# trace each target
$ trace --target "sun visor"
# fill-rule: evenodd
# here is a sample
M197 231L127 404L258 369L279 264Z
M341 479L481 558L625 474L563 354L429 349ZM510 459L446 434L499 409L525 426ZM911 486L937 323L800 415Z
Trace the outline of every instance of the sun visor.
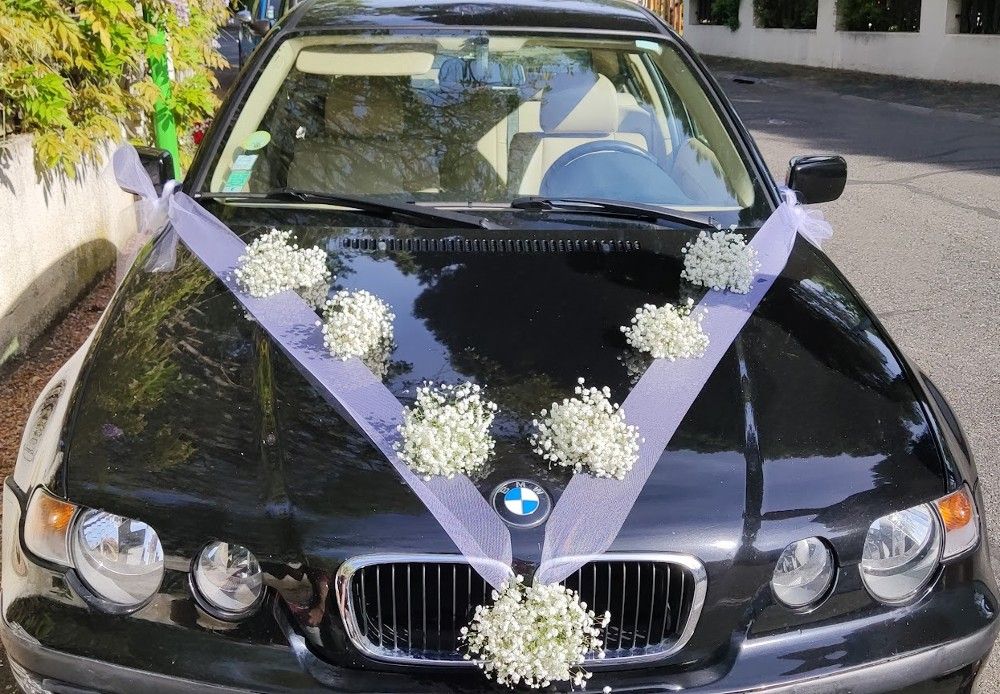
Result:
M316 48L301 50L296 59L296 67L299 71L311 74L338 76L406 76L423 75L430 71L434 60L434 53L417 51L380 52L333 50Z

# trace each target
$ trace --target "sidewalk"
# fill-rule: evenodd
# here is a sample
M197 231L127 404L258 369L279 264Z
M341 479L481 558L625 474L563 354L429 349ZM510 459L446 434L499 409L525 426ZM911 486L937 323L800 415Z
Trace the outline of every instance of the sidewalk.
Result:
M946 111L974 120L993 121L1000 125L1000 85L990 85L922 80L861 72L752 61L714 56L701 56L722 83L735 77L751 79L768 83L777 83L807 90L818 89L848 97L868 99L892 103L909 109Z

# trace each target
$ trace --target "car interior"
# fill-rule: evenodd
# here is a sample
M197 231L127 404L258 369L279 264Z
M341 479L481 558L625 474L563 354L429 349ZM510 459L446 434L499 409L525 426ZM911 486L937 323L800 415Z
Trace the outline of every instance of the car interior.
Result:
M396 195L418 200L496 203L527 195L575 195L709 208L741 208L753 203L753 187L740 157L699 85L689 78L688 94L681 94L648 55L632 46L610 42L512 37L457 39L427 45L306 45L283 59L290 64L284 78L270 86L273 96L258 118L252 119L256 92L268 86L259 84L244 108L212 182L215 190L227 185L225 162L247 152L232 143L256 129L270 133L270 145L254 153L252 172L242 189L259 192L287 186L301 190L358 195ZM249 110L253 125L243 124Z

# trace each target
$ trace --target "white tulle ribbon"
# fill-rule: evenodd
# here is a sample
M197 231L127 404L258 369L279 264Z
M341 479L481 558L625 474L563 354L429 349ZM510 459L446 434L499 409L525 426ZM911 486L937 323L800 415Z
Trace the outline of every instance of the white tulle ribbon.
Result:
M172 268L178 237L234 295L324 398L372 441L447 532L463 555L489 583L498 588L512 575L511 534L468 477L420 479L393 450L403 413L401 404L358 358L342 361L330 357L310 306L292 291L259 300L243 292L231 276L246 245L220 221L169 182L158 196L133 147L124 147L114 154L115 172L121 186L143 198L139 244L164 230L145 266L149 270ZM783 190L784 201L750 240L762 264L748 295L710 290L694 310L709 310L702 326L711 339L705 355L699 359L655 360L622 404L627 422L643 433L638 463L623 479L599 479L586 474L575 474L558 501L546 526L541 563L534 580L544 583L556 583L611 547L646 482L684 416L747 321L785 267L799 234L818 247L833 233L820 212L799 205L793 191ZM593 522L598 509L601 522Z
M800 234L816 246L819 247L833 235L833 228L819 209L807 207L799 203L795 191L786 187L782 187L781 191L786 205L779 206L778 210L788 217L789 222L796 230ZM792 243L795 237L791 237Z
M399 456L395 448L403 418L403 405L357 356L344 361L330 355L313 309L293 290L260 299L245 292L234 275L247 245L219 220L174 186L165 186L163 194L157 195L132 146L117 149L113 158L115 174L121 187L142 197L146 235L162 229L164 234L157 241L159 260L173 255L178 238L213 273L326 401L376 446L480 575L494 587L499 587L512 576L512 552L510 532L470 478L460 474L451 479L436 477L423 481ZM157 269L157 264L147 261L146 269Z
M163 229L168 226L171 202L179 185L173 178L163 184L161 193L157 194L154 186L133 148L118 148L112 157L112 164L116 177L121 188L140 197L136 204L137 214L137 232L119 251L116 267L116 283L120 283L144 246L159 233L164 232L146 259L145 269L154 272L173 270L176 262L176 250L178 239L175 231L171 228Z
M546 525L541 564L535 575L536 582L549 583L561 581L608 550L619 533L651 474L680 424L732 344L787 264L798 234L817 245L832 235L832 229L819 214L800 206L792 191L784 191L784 201L754 235L749 244L756 252L761 265L747 294L742 294L721 290L709 290L693 311L705 311L702 328L709 338L708 347L699 359L655 359L621 405L627 424L637 427L642 435L637 462L623 479L600 479L587 474L574 475L554 508ZM600 509L600 522L594 523L593 512Z

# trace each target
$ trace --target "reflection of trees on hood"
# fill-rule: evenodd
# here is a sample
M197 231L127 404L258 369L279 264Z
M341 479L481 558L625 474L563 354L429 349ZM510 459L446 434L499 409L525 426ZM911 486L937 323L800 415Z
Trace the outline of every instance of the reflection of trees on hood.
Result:
M638 305L663 299L639 286L607 281L607 274L627 273L627 268L642 269L632 256L624 254L510 254L468 254L461 255L421 254L415 260L423 268L435 268L436 277L416 300L413 315L423 320L447 352L454 367L462 372L472 368L472 375L486 376L476 371L488 364L491 375L502 374L511 381L542 375L568 396L580 376L592 383L611 386L615 399L622 400L629 390L627 374L616 359L618 350L625 344L619 328L627 323ZM460 359L473 348L475 360ZM670 285L670 275L664 276L662 284Z
M102 423L95 422L86 431L90 436L113 439L122 438L133 441L151 454L146 460L153 469L169 468L187 460L195 449L185 432L180 431L172 421L166 421L150 427L150 419L156 420L156 410L172 395L190 386L178 360L178 349L189 349L190 341L174 342L164 339L165 335L190 327L185 312L192 299L204 291L211 282L210 276L196 262L181 263L167 282L155 280L141 271L134 273L124 292L123 313L128 319L111 321L103 341L109 349L101 363L106 369L95 375L93 398L109 420ZM212 373L209 378L217 382L222 376ZM85 417L93 411L88 408L83 413Z

